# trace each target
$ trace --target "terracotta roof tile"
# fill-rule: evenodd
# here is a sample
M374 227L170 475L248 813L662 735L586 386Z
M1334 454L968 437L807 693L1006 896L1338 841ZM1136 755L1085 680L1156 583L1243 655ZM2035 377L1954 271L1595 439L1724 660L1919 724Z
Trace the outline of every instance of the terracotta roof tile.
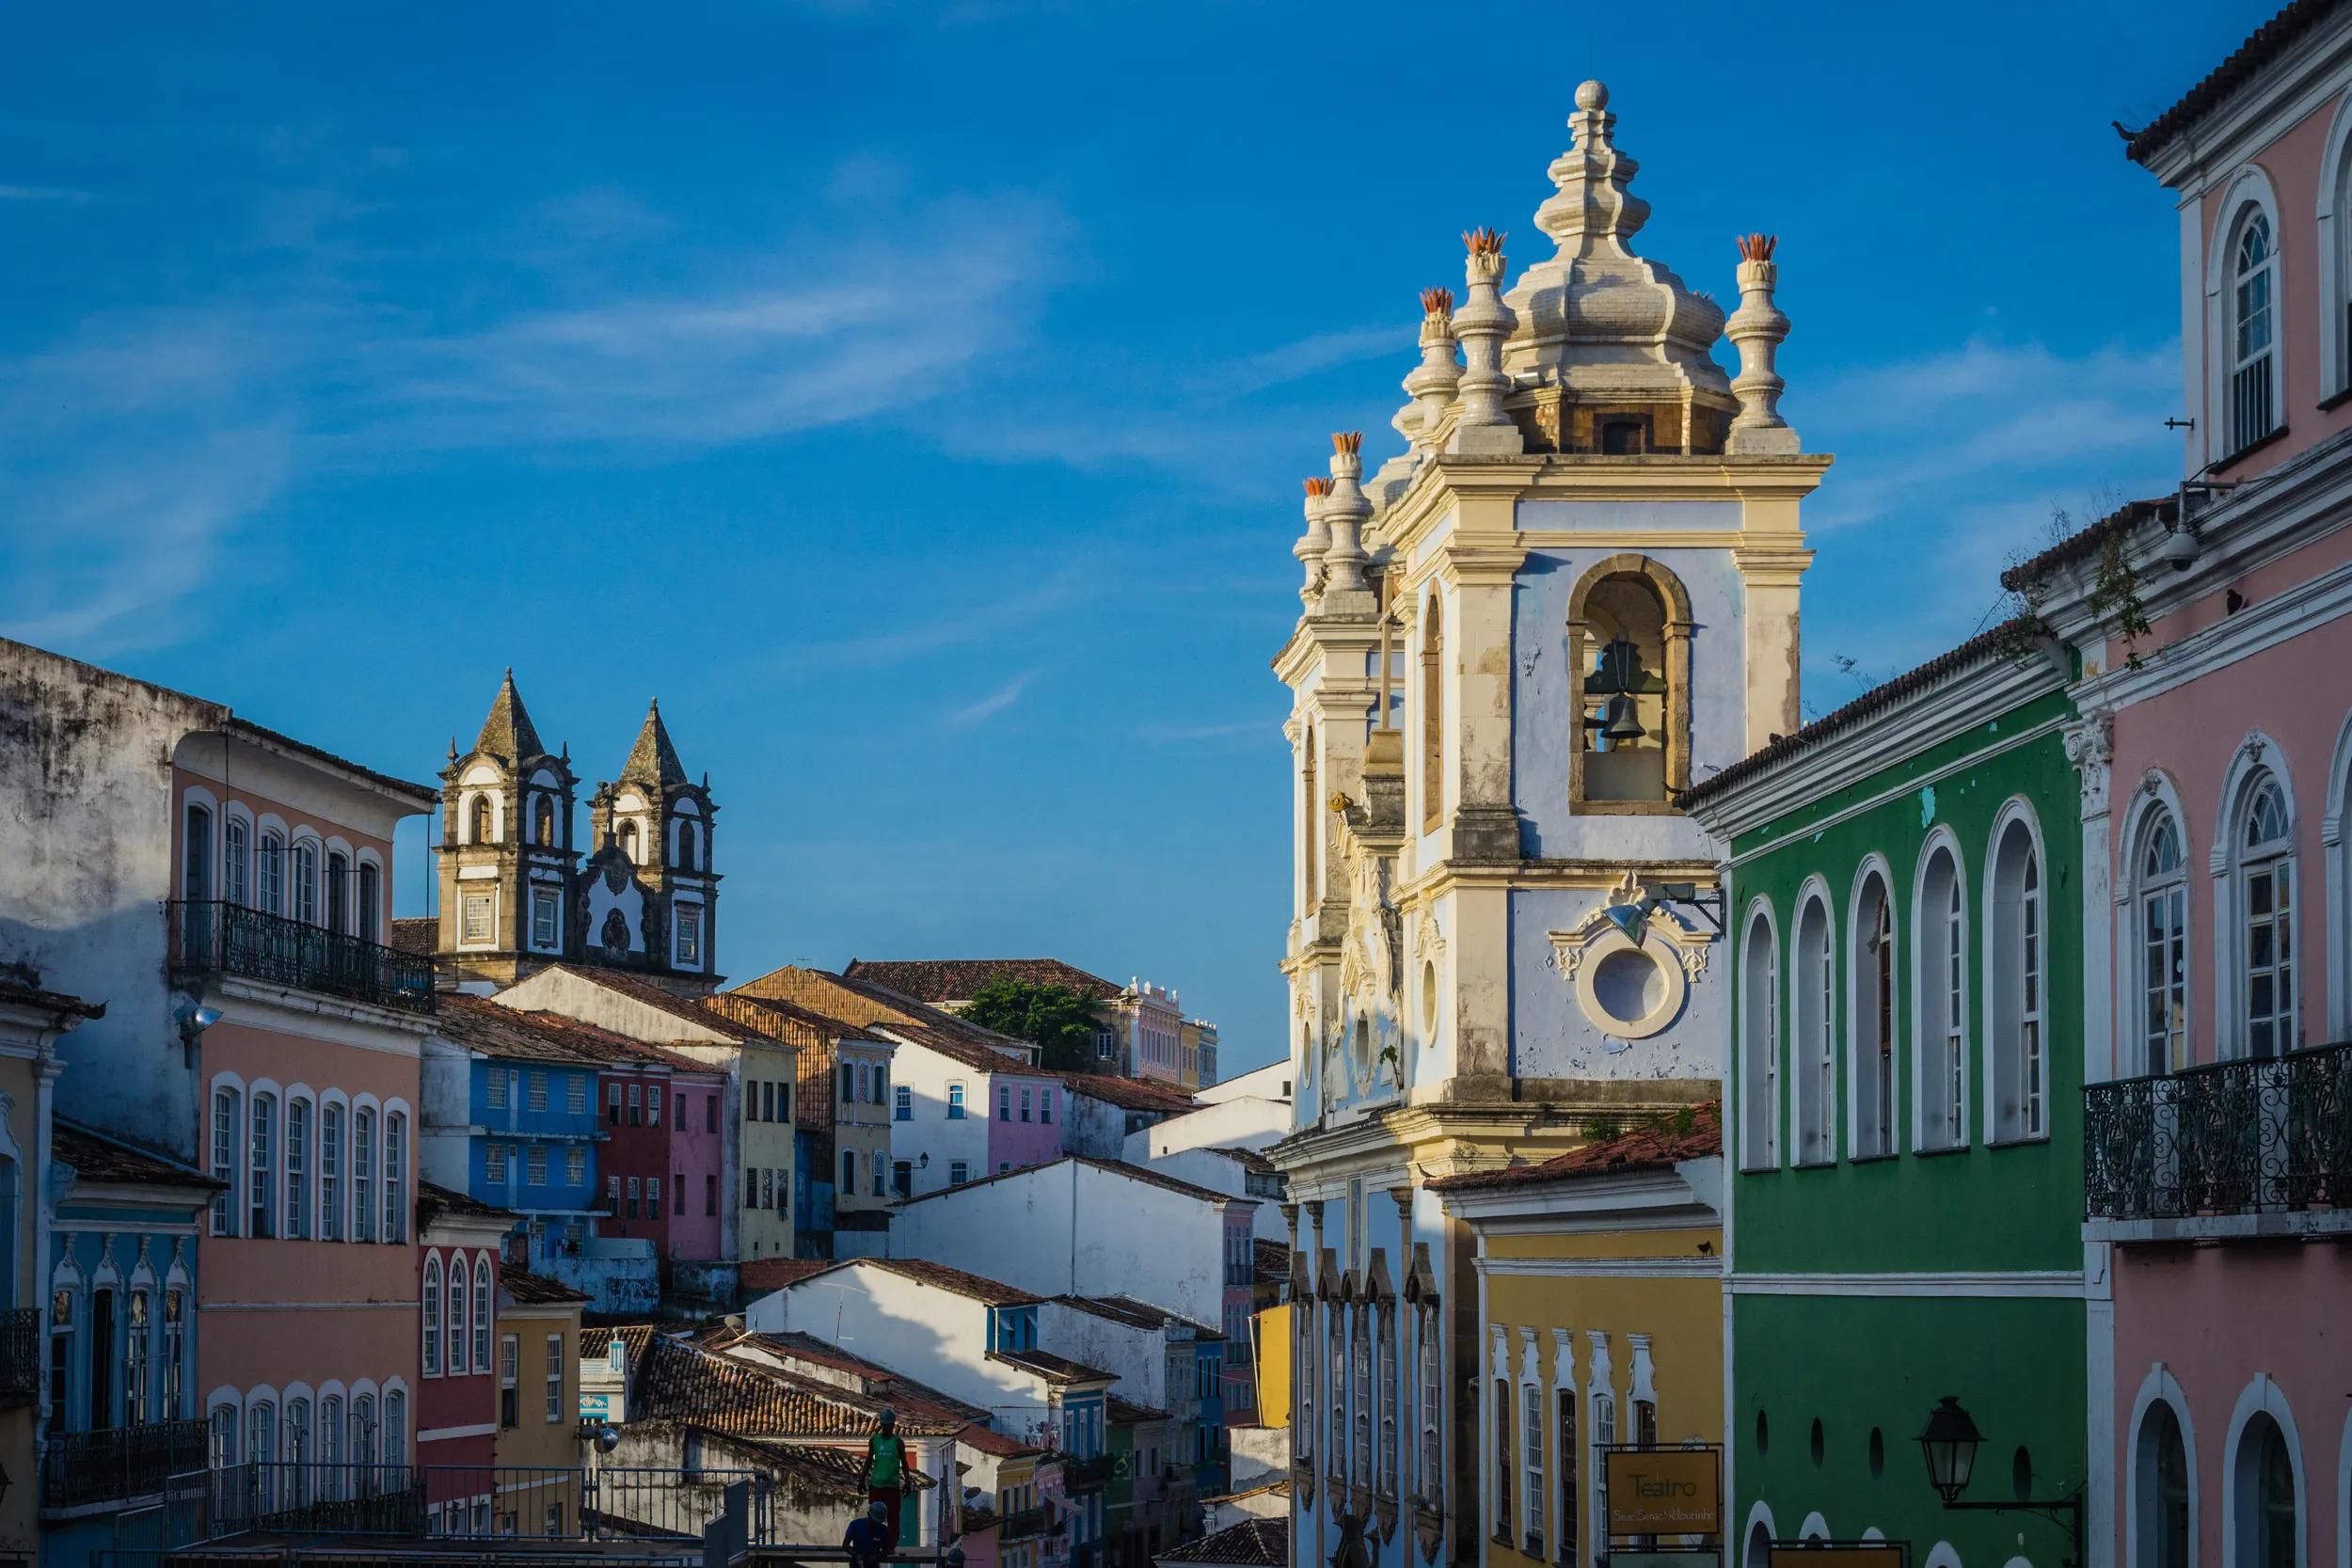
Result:
M2178 497L2164 497L2129 501L2113 513L2074 532L2034 556L2003 571L2000 581L2010 592L2021 592L2056 568L2097 552L2110 535L2127 533L2150 520L2169 521L2178 512Z
M660 1332L655 1324L640 1324L583 1326L580 1337L580 1355L583 1362L601 1362L608 1358L611 1345L616 1339L623 1344L625 1365L633 1373L645 1350Z
M989 1353L989 1358L1031 1370L1053 1382L1062 1384L1096 1381L1116 1382L1116 1374L1094 1368L1059 1354L1032 1348L1016 1351L997 1351Z
M691 1423L739 1435L782 1437L864 1437L878 1430L881 1410L896 1407L886 1399L860 1394L797 1374L765 1367L678 1340L655 1338L646 1342L631 1386L631 1419L666 1419ZM899 1428L906 1435L951 1435L969 1422L960 1418L942 1418L910 1410L899 1415Z
M79 1018L95 1019L104 1016L106 1005L42 988L38 975L27 964L0 965L0 1002L41 1009L61 1015L70 1014Z
M1582 1177L1606 1176L1629 1171L1669 1167L1681 1162L1720 1156L1723 1148L1720 1101L1692 1108L1691 1125L1678 1131L1673 1124L1675 1117L1664 1117L1604 1142L1590 1144L1545 1162L1441 1178L1427 1183L1433 1191L1453 1192L1494 1190Z
M2141 162L2225 100L2315 26L2341 9L2344 0L2295 0L2254 31L2234 52L2148 126L2127 135L2126 156Z
M1106 1396L1106 1412L1109 1422L1116 1424L1132 1424L1168 1419L1168 1412L1131 1402L1114 1393Z
M590 1297L547 1276L502 1265L498 1275L501 1290L516 1303L526 1305L555 1305L588 1302Z
M1287 1243L1278 1240L1257 1239L1253 1243L1253 1255L1255 1274L1258 1278L1287 1282L1290 1269L1290 1249Z
M1200 1107L1194 1096L1172 1085L1106 1074L1065 1072L1058 1074L1072 1092L1082 1094L1128 1110L1161 1112L1171 1115L1187 1113Z
M420 1180L417 1184L417 1225L421 1232L444 1214L518 1223L523 1216L475 1198L469 1195Z
M743 1291L770 1291L782 1289L810 1275L836 1266L834 1260L776 1258L746 1259L739 1267L739 1285Z
M1198 1338L1221 1340L1225 1337L1217 1329L1137 1298L1120 1295L1092 1297L1064 1295L1051 1298L1061 1305L1130 1326L1155 1330L1170 1324L1179 1324L1191 1328Z
M548 966L549 971L562 973L667 1013L700 1029L738 1039L773 1042L774 1037L761 1033L703 1005L702 999L681 996L640 976L592 965L560 964Z
M1033 1044L995 1033L913 997L869 981L802 966L787 966L737 987L728 996L785 997L795 1005L867 1029L890 1024L915 1033L920 1042L949 1053L954 1042L990 1053L969 1057L970 1063L991 1071L1007 1070L995 1058L1000 1055L1013 1062L1016 1072L1035 1055Z
M77 1180L98 1184L178 1186L207 1191L218 1190L227 1184L162 1154L58 1117L54 1120L52 1137L54 1161L73 1167Z
M402 917L391 921L389 945L396 950L422 957L435 957L438 951L439 921L434 917Z
M922 1002L936 1005L970 999L993 979L1004 978L1069 990L1096 1002L1119 996L1126 989L1057 958L1037 958L913 960L851 960L841 973L845 977L883 987Z
M1236 1564L1246 1568L1289 1568L1289 1520L1285 1518L1248 1519L1190 1543L1155 1552L1154 1561L1215 1564Z

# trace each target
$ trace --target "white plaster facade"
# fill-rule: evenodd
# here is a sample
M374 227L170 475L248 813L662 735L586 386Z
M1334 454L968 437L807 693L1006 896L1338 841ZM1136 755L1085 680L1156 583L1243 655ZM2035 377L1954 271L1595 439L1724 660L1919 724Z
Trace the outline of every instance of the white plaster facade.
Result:
M1041 1295L1128 1295L1205 1323L1222 1324L1230 1288L1223 1264L1232 1232L1248 1230L1256 1202L1196 1189L1187 1191L1120 1165L1067 1158L901 1205L893 1219L891 1256L935 1261L995 1278Z

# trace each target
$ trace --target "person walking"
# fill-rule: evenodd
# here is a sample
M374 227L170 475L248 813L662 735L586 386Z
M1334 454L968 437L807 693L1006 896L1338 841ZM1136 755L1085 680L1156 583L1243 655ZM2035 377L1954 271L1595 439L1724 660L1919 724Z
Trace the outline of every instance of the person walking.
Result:
M895 1411L886 1408L880 1413L877 1432L868 1440L866 1477L870 1502L886 1510L883 1527L890 1549L897 1547L901 1513L901 1502L907 1476L905 1443L897 1433Z
M845 1532L841 1547L850 1554L850 1568L880 1568L882 1559L891 1548L890 1532L883 1524L887 1506L880 1501L871 1501L864 1513L853 1519Z

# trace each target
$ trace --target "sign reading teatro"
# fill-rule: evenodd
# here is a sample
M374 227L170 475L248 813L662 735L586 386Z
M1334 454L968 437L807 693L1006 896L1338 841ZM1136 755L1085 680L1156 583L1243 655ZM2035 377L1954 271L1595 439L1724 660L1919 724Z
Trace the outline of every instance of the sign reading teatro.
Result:
M1604 1451L1604 1475L1607 1502L1607 1531L1610 1536L1719 1535L1722 1522L1719 1453L1715 1448L1612 1449Z

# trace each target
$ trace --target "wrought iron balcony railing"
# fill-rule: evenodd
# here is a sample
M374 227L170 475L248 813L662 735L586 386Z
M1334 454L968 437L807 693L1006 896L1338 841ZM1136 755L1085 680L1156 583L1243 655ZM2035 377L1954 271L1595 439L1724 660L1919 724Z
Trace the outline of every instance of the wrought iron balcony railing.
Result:
M38 1400L42 1370L43 1338L39 1308L0 1309L0 1408L20 1405Z
M51 1435L47 1442L41 1466L42 1505L49 1508L70 1508L160 1494L171 1477L201 1469L207 1459L206 1423L199 1418Z
M2090 1085L2085 1087L2085 1217L2092 1223L2276 1214L2319 1210L2352 1211L2352 1043L2342 1043L2279 1056L2221 1062L2169 1074Z
M1003 1516L999 1521L997 1540L1000 1545L1042 1535L1046 1528L1045 1508L1040 1505L1023 1509Z
M1065 1488L1072 1492L1104 1485L1111 1478L1114 1467L1114 1457L1105 1453L1081 1460L1068 1460L1065 1465Z
M177 973L227 974L265 981L419 1013L435 1011L434 967L431 959L296 920L222 901L171 901L167 907L173 966Z

